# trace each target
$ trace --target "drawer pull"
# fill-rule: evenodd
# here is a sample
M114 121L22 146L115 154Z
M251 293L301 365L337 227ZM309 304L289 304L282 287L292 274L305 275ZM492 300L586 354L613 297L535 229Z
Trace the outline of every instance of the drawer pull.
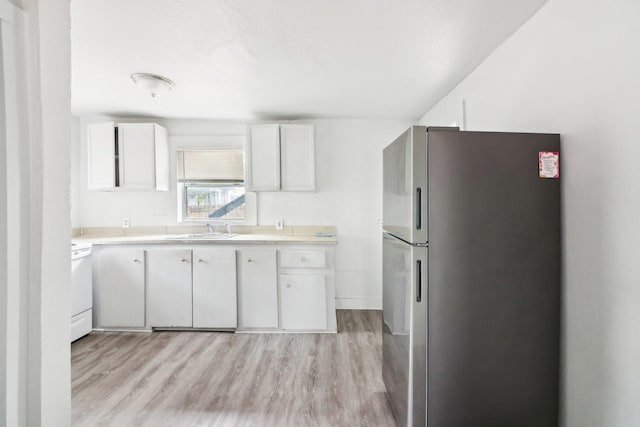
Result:
M279 265L284 268L327 268L326 255L326 251L315 249L293 249L289 250L285 249L281 251Z
M185 263L183 262L187 262L188 261L184 258L182 258L181 261L181 262Z
M85 317L79 317L75 319L72 319L71 321L71 325L74 325L78 323L82 322L86 320Z
M198 263L202 263L205 261L199 258L198 259Z
M252 259L250 258L248 258L247 262L252 262Z
M138 259L133 259L133 262L136 263L140 263L142 262Z

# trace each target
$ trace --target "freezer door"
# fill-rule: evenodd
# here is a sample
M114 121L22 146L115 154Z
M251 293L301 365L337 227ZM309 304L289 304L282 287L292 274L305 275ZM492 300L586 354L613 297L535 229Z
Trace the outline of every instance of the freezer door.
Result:
M389 401L399 426L425 426L426 390L426 338L427 276L427 248L411 246L385 233L383 244L383 377Z
M427 127L413 126L383 150L383 230L410 243L426 243L428 239L427 230Z

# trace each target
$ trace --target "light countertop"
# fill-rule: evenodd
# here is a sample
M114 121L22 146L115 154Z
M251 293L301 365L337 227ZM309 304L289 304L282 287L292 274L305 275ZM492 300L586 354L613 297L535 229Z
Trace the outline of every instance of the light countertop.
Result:
M337 236L334 227L315 227L311 226L297 227L289 227L282 231L273 229L273 227L253 227L244 228L240 233L227 238L193 238L186 235L204 232L200 230L190 230L185 233L186 229L166 230L126 230L126 236L121 229L108 229L104 228L98 229L85 229L85 234L73 237L74 242L108 245L117 244L237 244L300 244L304 245L325 244L337 244ZM315 233L327 233L328 237L318 237ZM164 233L146 233L149 231L164 231Z

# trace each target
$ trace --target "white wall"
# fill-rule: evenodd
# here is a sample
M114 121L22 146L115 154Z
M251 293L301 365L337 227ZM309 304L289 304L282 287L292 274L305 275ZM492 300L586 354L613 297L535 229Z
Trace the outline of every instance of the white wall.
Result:
M304 122L315 125L316 151L316 193L257 193L257 218L250 219L260 225L274 225L276 218L283 218L286 225L331 225L337 227L339 244L336 250L336 289L338 307L381 308L381 244L378 220L381 216L382 160L382 148L410 125L410 121L358 120L317 120ZM80 178L80 224L84 227L120 227L122 217L129 217L132 227L145 226L177 225L177 198L175 190L175 160L172 160L171 192L103 192L87 191L86 124L110 118L91 117L80 120L81 159ZM220 122L197 120L168 120L146 119L158 122L167 127L174 159L176 147L200 145L210 137L210 141L217 144L234 143L242 144L246 136L247 122Z
M28 355L25 336L28 314L28 310L24 302L28 284L28 268L22 259L28 252L22 244L24 223L29 221L21 216L28 212L28 203L23 191L27 160L24 148L27 144L23 125L26 115L26 110L19 100L24 99L25 87L19 76L24 74L19 54L22 47L21 36L24 25L24 18L18 9L0 0L0 425L16 424L18 419L23 416L26 403L26 367L23 361Z
M29 294L31 315L29 321L30 336L29 349L31 362L39 365L39 372L29 372L31 406L27 408L30 425L63 427L70 424L70 403L71 399L70 380L70 256L70 130L71 74L70 9L68 0L33 0L28 7L30 46L37 54L28 61L31 77L29 92L30 103L29 111L31 220L30 233L31 244L29 256L32 288Z
M71 173L70 177L71 181L71 224L72 228L78 228L81 226L80 217L80 188L81 154L80 119L76 117L71 117L71 134L70 145L71 155L70 157Z
M1 0L0 7L3 18L8 9L17 18L13 32L2 23L3 57L2 77L12 74L6 69L6 35L11 32L18 41L16 50L17 66L13 69L16 79L2 92L10 98L17 98L17 102L7 102L6 119L1 134L6 137L5 150L0 150L0 165L9 178L0 182L0 207L8 200L10 208L0 213L5 240L0 254L4 268L0 275L0 285L6 293L6 307L0 307L3 316L2 327L7 329L0 336L6 340L1 346L4 375L1 382L0 425L15 426L68 426L70 422L70 349L69 342L70 296L69 205L70 33L69 0L58 0L13 2L24 9L24 14Z
M596 0L550 0L548 4L459 85L421 119L421 124L446 125L453 121L465 122L468 130L559 132L562 136L561 171L563 184L564 270L564 324L563 386L564 426L623 426L640 425L640 264L637 258L640 235L640 145L638 141L638 100L640 96L640 27L637 22L640 15L640 3L636 0L618 0L606 3ZM466 106L464 116L462 106L463 99Z

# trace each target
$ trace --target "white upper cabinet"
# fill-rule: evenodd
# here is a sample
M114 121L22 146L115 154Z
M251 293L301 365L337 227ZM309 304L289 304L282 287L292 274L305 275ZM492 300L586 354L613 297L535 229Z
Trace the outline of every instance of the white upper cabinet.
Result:
M315 191L315 155L314 132L313 126L296 124L280 125L281 174L281 189L284 191Z
M115 148L116 150L115 123L113 122L93 124L88 126L88 141L87 145L88 151L88 184L89 190L94 190L113 189L116 185L116 170L115 166L116 156Z
M118 129L119 155L120 187L126 189L147 189L168 190L168 154L166 129L156 124L146 123L133 123L129 124L119 124Z
M246 154L246 187L248 191L315 191L315 159L314 129L312 125L296 124L280 125L276 124L253 125L249 130Z
M154 135L155 157L154 156L155 164L155 189L162 191L169 191L169 158L168 137L168 133L165 127L154 124Z
M157 190L168 191L169 183L169 167L167 133L166 129L156 124L150 123L123 123L116 126L114 122L88 125L89 179L89 190L111 190L115 189L136 190Z
M246 188L250 191L278 191L280 188L280 136L279 125L269 125L254 126L250 128L246 156Z

